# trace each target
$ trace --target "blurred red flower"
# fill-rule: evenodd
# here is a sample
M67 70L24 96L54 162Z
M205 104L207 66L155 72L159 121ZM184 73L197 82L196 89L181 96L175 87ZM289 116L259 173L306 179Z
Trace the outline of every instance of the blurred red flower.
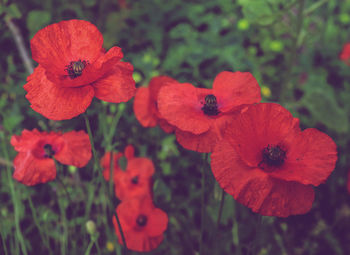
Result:
M260 88L256 80L250 73L232 72L225 71L218 74L213 83L213 89L197 88L188 83L175 84L173 83L163 87L159 90L158 102L159 112L163 118L176 127L176 136L178 141L184 148L201 152L211 152L217 142L221 137L226 125L233 117L233 115L239 113L243 106L259 102L261 101Z
M296 214L304 214L311 209L314 198L314 193L312 185L317 186L325 181L334 169L337 158L336 145L328 135L312 128L301 131L299 127L299 120L293 117L288 111L278 104L270 103L264 103L251 106L234 120L225 133L223 140L219 141L211 155L211 165L214 176L222 188L239 202L250 208L254 211L263 215L285 217Z
M346 43L343 47L342 52L340 54L339 58L345 63L350 66L350 43Z
M141 157L134 157L134 148L130 145L125 148L124 154L120 152L113 153L113 164L114 168L113 177L113 181L115 185L115 193L118 198L123 201L127 199L133 198L139 196L147 196L152 197L152 176L154 173L154 167L153 163L150 159ZM111 153L107 152L101 160L101 164L104 170L103 174L106 180L109 180L110 176L110 167ZM127 161L126 169L124 171L122 168L119 161L123 155L124 155Z
M136 92L134 100L134 104L133 106L135 115L137 119L143 127L155 127L158 123L165 132L170 133L174 131L175 127L171 125L164 119L162 117L159 112L157 104L157 100L159 91L162 87L172 83L178 83L177 81L167 76L157 76L151 79L148 87L139 87Z
M144 197L123 201L116 209L117 212L128 249L140 252L147 252L156 249L164 239L163 232L167 229L168 217L166 213L153 205L152 200L148 197ZM113 216L113 221L118 240L121 245L123 243L116 219Z
M347 189L350 194L350 171L349 169L348 174L347 185Z
M63 134L61 133L49 132L51 133L41 132L35 129L31 131L27 130L23 130L21 136L13 135L11 139L11 144L18 153L14 160L14 170L13 178L22 183L31 186L40 183L44 183L55 179L56 175L56 167L53 158L62 164L71 165L78 167L82 167L87 164L91 157L91 147L88 135L83 131L71 131Z
M116 103L125 102L132 98L136 92L135 83L132 77L133 67L130 63L121 62L123 55L120 47L113 47L107 52L102 48L103 40L102 35L94 25L89 22L81 20L69 20L50 25L39 31L35 34L31 42L32 58L40 64L28 78L24 88L27 92L26 98L30 101L32 109L50 119L57 120L70 119L86 111L94 96L104 101Z

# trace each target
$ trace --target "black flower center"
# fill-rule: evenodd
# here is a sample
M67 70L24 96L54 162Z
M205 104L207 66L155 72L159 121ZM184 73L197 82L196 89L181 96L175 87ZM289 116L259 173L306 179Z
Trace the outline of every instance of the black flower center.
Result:
M53 150L51 145L49 144L45 144L43 148L44 148L44 157L47 158L51 158L55 155L55 151Z
M84 69L88 63L88 62L84 60L82 62L80 59L77 61L71 61L69 65L67 65L65 71L67 71L68 75L71 79L73 79L81 75Z
M263 162L270 166L281 166L284 162L286 158L286 151L282 150L280 146L276 145L268 145L268 146L264 148L262 152Z
M202 108L201 109L206 115L210 116L214 116L219 114L220 113L218 109L217 103L217 99L216 98L213 94L210 94L205 97L205 102Z
M136 220L136 222L138 225L138 226L142 227L146 225L147 223L147 216L146 216L142 214L138 216Z
M131 180L132 183L134 184L138 184L139 180L139 176L134 176Z

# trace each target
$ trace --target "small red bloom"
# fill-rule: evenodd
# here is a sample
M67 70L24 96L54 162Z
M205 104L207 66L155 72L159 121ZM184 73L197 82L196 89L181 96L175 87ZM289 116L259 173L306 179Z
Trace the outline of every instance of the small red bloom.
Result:
M15 170L13 176L17 181L30 186L40 183L44 183L55 179L56 175L56 167L53 158L63 164L81 167L85 166L91 158L91 147L88 135L83 131L73 131L62 134L60 133L48 132L40 132L35 129L31 131L27 130L23 130L21 136L12 135L11 143L15 150L19 152L14 160L14 164Z
M343 62L350 66L350 43L346 43L344 46L342 51L339 57Z
M50 119L57 120L70 119L86 111L94 96L104 101L116 103L125 102L134 96L135 90L135 83L132 77L133 67L130 63L120 62L123 56L121 49L118 47L113 47L107 52L102 48L103 40L102 35L94 25L86 21L80 20L69 20L50 25L37 32L31 41L32 58L40 64L28 78L24 88L28 93L26 97L30 102L33 109L46 117Z
M134 157L134 148L130 145L126 147L124 154L127 160L127 165L124 171L120 166L119 161L123 154L119 152L117 153L113 153L114 164L113 180L115 184L115 191L116 195L120 200L124 201L124 200L139 196L147 196L152 197L152 182L151 178L154 173L154 166L151 160L147 158L138 157ZM106 180L109 180L110 176L110 152L107 152L100 162L104 169L103 174Z
M278 104L270 103L251 105L247 110L232 121L224 135L224 139L218 142L211 156L211 165L214 176L222 188L239 202L249 207L254 211L263 215L285 217L296 214L304 214L311 209L314 196L312 185L317 186L325 181L334 169L337 158L336 145L328 135L312 128L301 131L299 127L299 120L293 117L288 111Z
M159 112L157 104L157 100L159 91L162 87L172 83L178 83L177 81L167 76L158 76L153 78L152 78L150 82L148 87L141 87L137 89L134 100L134 112L137 119L143 127L155 127L158 123L165 132L169 133L173 132L175 128L166 121L162 117Z
M163 232L167 229L168 217L166 213L160 209L156 208L149 197L143 197L141 198L136 198L122 202L116 209L125 239L127 248L134 251L145 252L156 249L164 239ZM118 240L121 245L123 243L121 236L115 216L113 217L113 221Z
M178 142L187 149L194 150L200 152L211 152L217 140L219 140L228 121L233 118L233 114L237 114L241 110L243 106L259 102L261 98L259 85L253 76L249 73L234 72L234 73L225 71L218 74L213 83L213 89L197 88L188 83L178 84L170 84L160 89L158 100L159 111L162 117L177 128L176 135Z

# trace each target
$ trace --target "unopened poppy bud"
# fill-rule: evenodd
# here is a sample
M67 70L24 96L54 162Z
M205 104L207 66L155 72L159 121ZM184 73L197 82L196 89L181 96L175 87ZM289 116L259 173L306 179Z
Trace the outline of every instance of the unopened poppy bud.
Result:
M91 235L95 234L96 230L96 226L94 222L95 221L90 220L86 222L86 226L87 232Z

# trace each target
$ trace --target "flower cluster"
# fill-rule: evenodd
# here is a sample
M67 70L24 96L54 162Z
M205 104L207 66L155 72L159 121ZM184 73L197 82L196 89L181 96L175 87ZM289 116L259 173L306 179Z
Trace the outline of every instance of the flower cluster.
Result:
M47 132L40 132L35 129L31 131L27 130L23 130L21 136L13 135L11 139L11 144L18 153L14 160L14 166L15 170L13 176L17 181L30 186L51 181L56 178L56 168L54 159L63 164L79 167L83 167L87 164L91 157L91 147L88 135L83 131L73 131L62 134L63 133Z
M286 217L290 215L307 213L311 208L314 198L314 192L312 186L317 186L326 180L334 169L337 158L336 145L330 137L315 129L300 130L299 121L280 105L272 103L261 103L260 88L256 80L250 73L232 72L225 71L218 74L214 81L212 89L197 88L188 83L168 82L161 87L158 93L157 103L152 103L154 109L158 110L156 114L173 126L178 142L185 148L201 152L211 152L211 167L214 175L221 187L238 201L260 214L273 216Z
M340 60L341 60L346 64L350 66L350 43L346 43L343 47L342 51L339 56Z
M121 225L127 247L132 250L139 251L149 251L157 248L164 238L162 233L167 229L168 218L166 213L155 207L152 201L152 176L154 173L154 167L153 163L150 159L141 157L134 157L134 147L130 145L125 148L124 153L119 152L113 153L108 151L101 160L101 164L103 168L103 174L106 180L110 180L110 174L113 173L113 181L115 185L115 195L122 201L116 209ZM113 217L113 221L120 245L123 244L121 234L115 217ZM121 161L123 158L127 161L124 170Z

